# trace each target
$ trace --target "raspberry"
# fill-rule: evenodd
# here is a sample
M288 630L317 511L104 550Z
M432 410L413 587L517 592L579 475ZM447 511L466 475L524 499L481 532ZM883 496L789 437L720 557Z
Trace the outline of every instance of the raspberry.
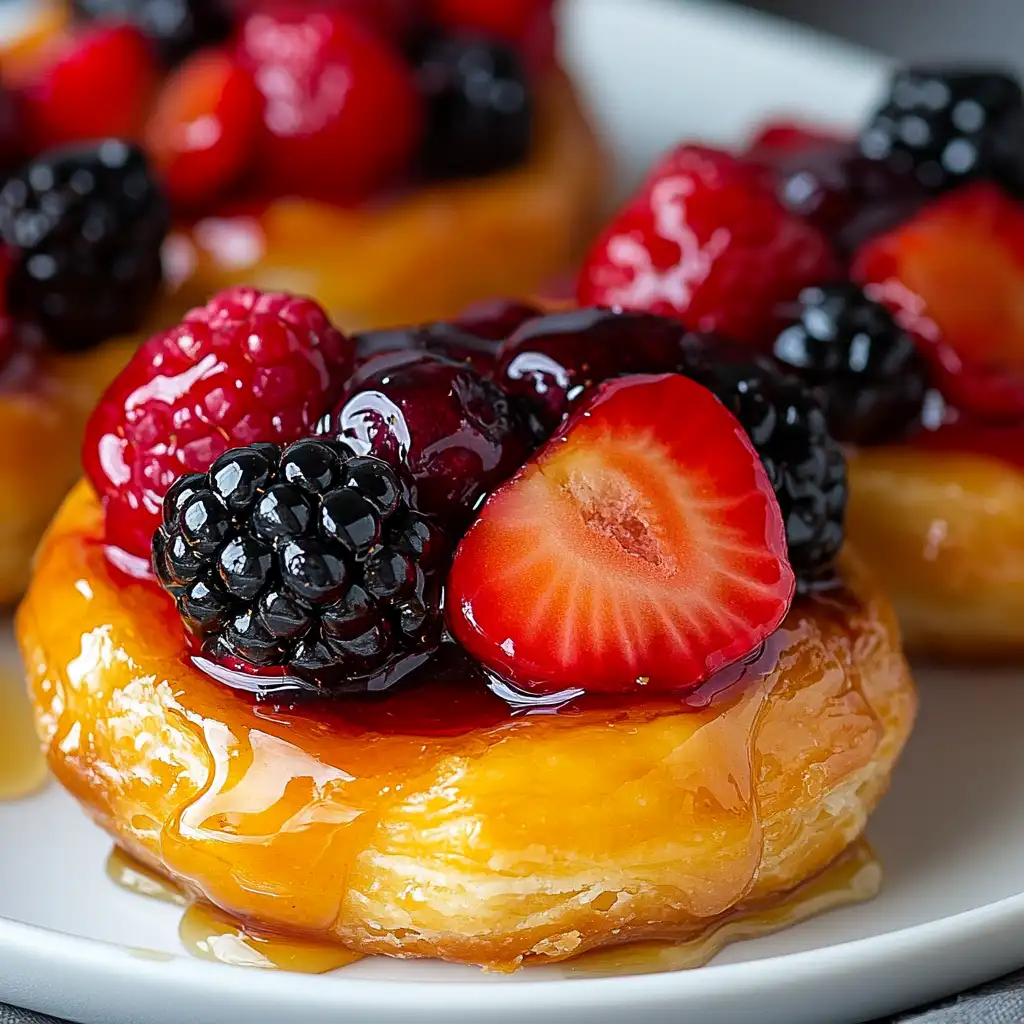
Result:
M263 98L264 142L261 165L264 181L273 190L359 201L381 187L411 163L422 130L422 111L412 72L389 44L348 15L336 10L283 8L279 11L251 13L241 28L239 59L251 72Z
M777 305L795 298L803 288L836 275L835 257L824 234L784 208L776 196L771 174L761 167L716 150L681 145L656 166L640 190L604 231L585 261L578 284L578 304L628 308L677 317L693 331L716 331L749 344L769 343L780 326Z
M206 306L189 312L180 325L147 341L106 391L87 426L83 452L84 469L104 503L108 543L148 560L152 537L159 523L162 500L173 480L184 472L205 472L227 448L259 442L287 443L308 434L330 404L333 394L351 371L352 347L313 300L239 287L216 295Z

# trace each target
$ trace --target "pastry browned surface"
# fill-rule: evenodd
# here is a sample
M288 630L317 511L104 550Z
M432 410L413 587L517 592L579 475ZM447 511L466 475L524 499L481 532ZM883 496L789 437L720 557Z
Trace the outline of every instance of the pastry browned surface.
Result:
M212 681L188 663L171 601L154 586L128 582L108 567L101 546L101 514L93 493L81 483L64 505L42 546L17 626L40 732L54 773L119 844L204 899L260 927L338 942L363 953L437 957L505 969L642 938L675 938L697 933L715 918L785 891L820 871L857 837L882 793L914 719L915 695L889 606L851 558L843 565L848 588L796 605L749 677L700 710L662 699L510 719L455 735L405 735L354 728L297 710L259 706Z
M417 188L396 199L358 208L344 208L311 199L281 197L256 214L208 217L171 238L175 261L189 277L183 287L194 305L226 286L242 284L309 295L321 303L344 330L426 321L453 316L473 302L497 296L530 296L571 270L599 223L611 182L610 164L566 75L556 71L538 86L536 139L531 156L523 166L488 177Z
M1024 474L1010 464L985 456L894 447L863 450L850 459L850 503L847 522L848 535L867 559L896 606L907 650L917 655L994 661L1018 657L1024 650Z

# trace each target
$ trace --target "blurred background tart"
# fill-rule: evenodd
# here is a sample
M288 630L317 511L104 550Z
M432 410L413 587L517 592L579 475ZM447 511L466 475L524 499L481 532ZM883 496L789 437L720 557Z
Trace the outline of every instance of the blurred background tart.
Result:
M216 290L242 282L313 295L344 328L364 328L452 315L469 303L495 294L532 295L570 268L595 227L608 177L607 160L558 57L553 0L507 0L490 5L460 0L197 0L169 5L162 0L75 0L67 10L50 6L4 63L4 76L29 149L106 135L135 139L147 150L173 205L176 226L168 247L191 304L203 303Z

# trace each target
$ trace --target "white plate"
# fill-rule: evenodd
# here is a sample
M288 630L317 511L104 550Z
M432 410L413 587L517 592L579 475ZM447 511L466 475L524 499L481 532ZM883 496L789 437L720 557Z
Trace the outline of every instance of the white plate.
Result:
M872 903L826 915L776 936L731 947L709 967L690 972L593 980L566 980L552 967L501 978L437 963L370 960L323 978L215 966L182 956L176 933L178 911L120 891L105 880L102 868L110 843L55 786L22 803L0 805L0 999L96 1024L328 1024L397 1024L411 1020L449 1024L520 1024L526 1020L610 1024L624 1020L778 1024L840 1024L891 1012L977 982L1024 963L1024 762L1019 755L1019 723L1024 720L1024 680L1011 674L921 673L923 708L919 726L891 793L869 829L887 874L883 894ZM875 58L775 22L723 8L642 0L577 0L567 15L567 41L593 103L631 178L661 150L684 134L735 142L767 112L790 110L842 123L856 121L879 88L884 69ZM163 961L139 956L138 948L172 955Z

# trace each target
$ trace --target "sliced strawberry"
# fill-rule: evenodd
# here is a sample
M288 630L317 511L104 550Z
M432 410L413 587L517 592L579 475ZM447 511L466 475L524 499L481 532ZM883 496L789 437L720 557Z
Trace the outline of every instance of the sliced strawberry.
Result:
M25 123L31 137L31 149L35 152L71 142L113 137L138 141L141 136L151 100L155 93L159 70L155 53L140 31L128 25L98 25L78 32L62 41L55 51L34 70L31 80L25 85Z
M456 638L483 664L521 687L550 693L573 685L600 692L687 690L753 650L780 626L795 590L781 514L763 466L741 426L709 390L680 375L623 377L599 386L566 425L513 479L493 492L458 548L448 583L448 622Z
M146 130L147 149L175 206L192 206L209 201L238 180L249 165L255 149L261 122L262 98L251 77L226 50L203 50L187 59L166 81Z
M774 177L767 169L719 151L695 146L679 146L659 163L636 195L606 229L591 250L581 271L577 296L581 306L595 305L636 309L677 317L693 330L721 332L737 340L755 344L768 342L781 326L779 305L795 298L804 287L829 279L839 271L828 241L822 232L783 207L776 195Z
M900 323L918 337L923 351L930 358L939 387L953 404L984 421L1015 419L1024 415L1024 207L993 184L979 183L963 187L928 206L902 226L865 244L856 256L851 273L895 312Z

